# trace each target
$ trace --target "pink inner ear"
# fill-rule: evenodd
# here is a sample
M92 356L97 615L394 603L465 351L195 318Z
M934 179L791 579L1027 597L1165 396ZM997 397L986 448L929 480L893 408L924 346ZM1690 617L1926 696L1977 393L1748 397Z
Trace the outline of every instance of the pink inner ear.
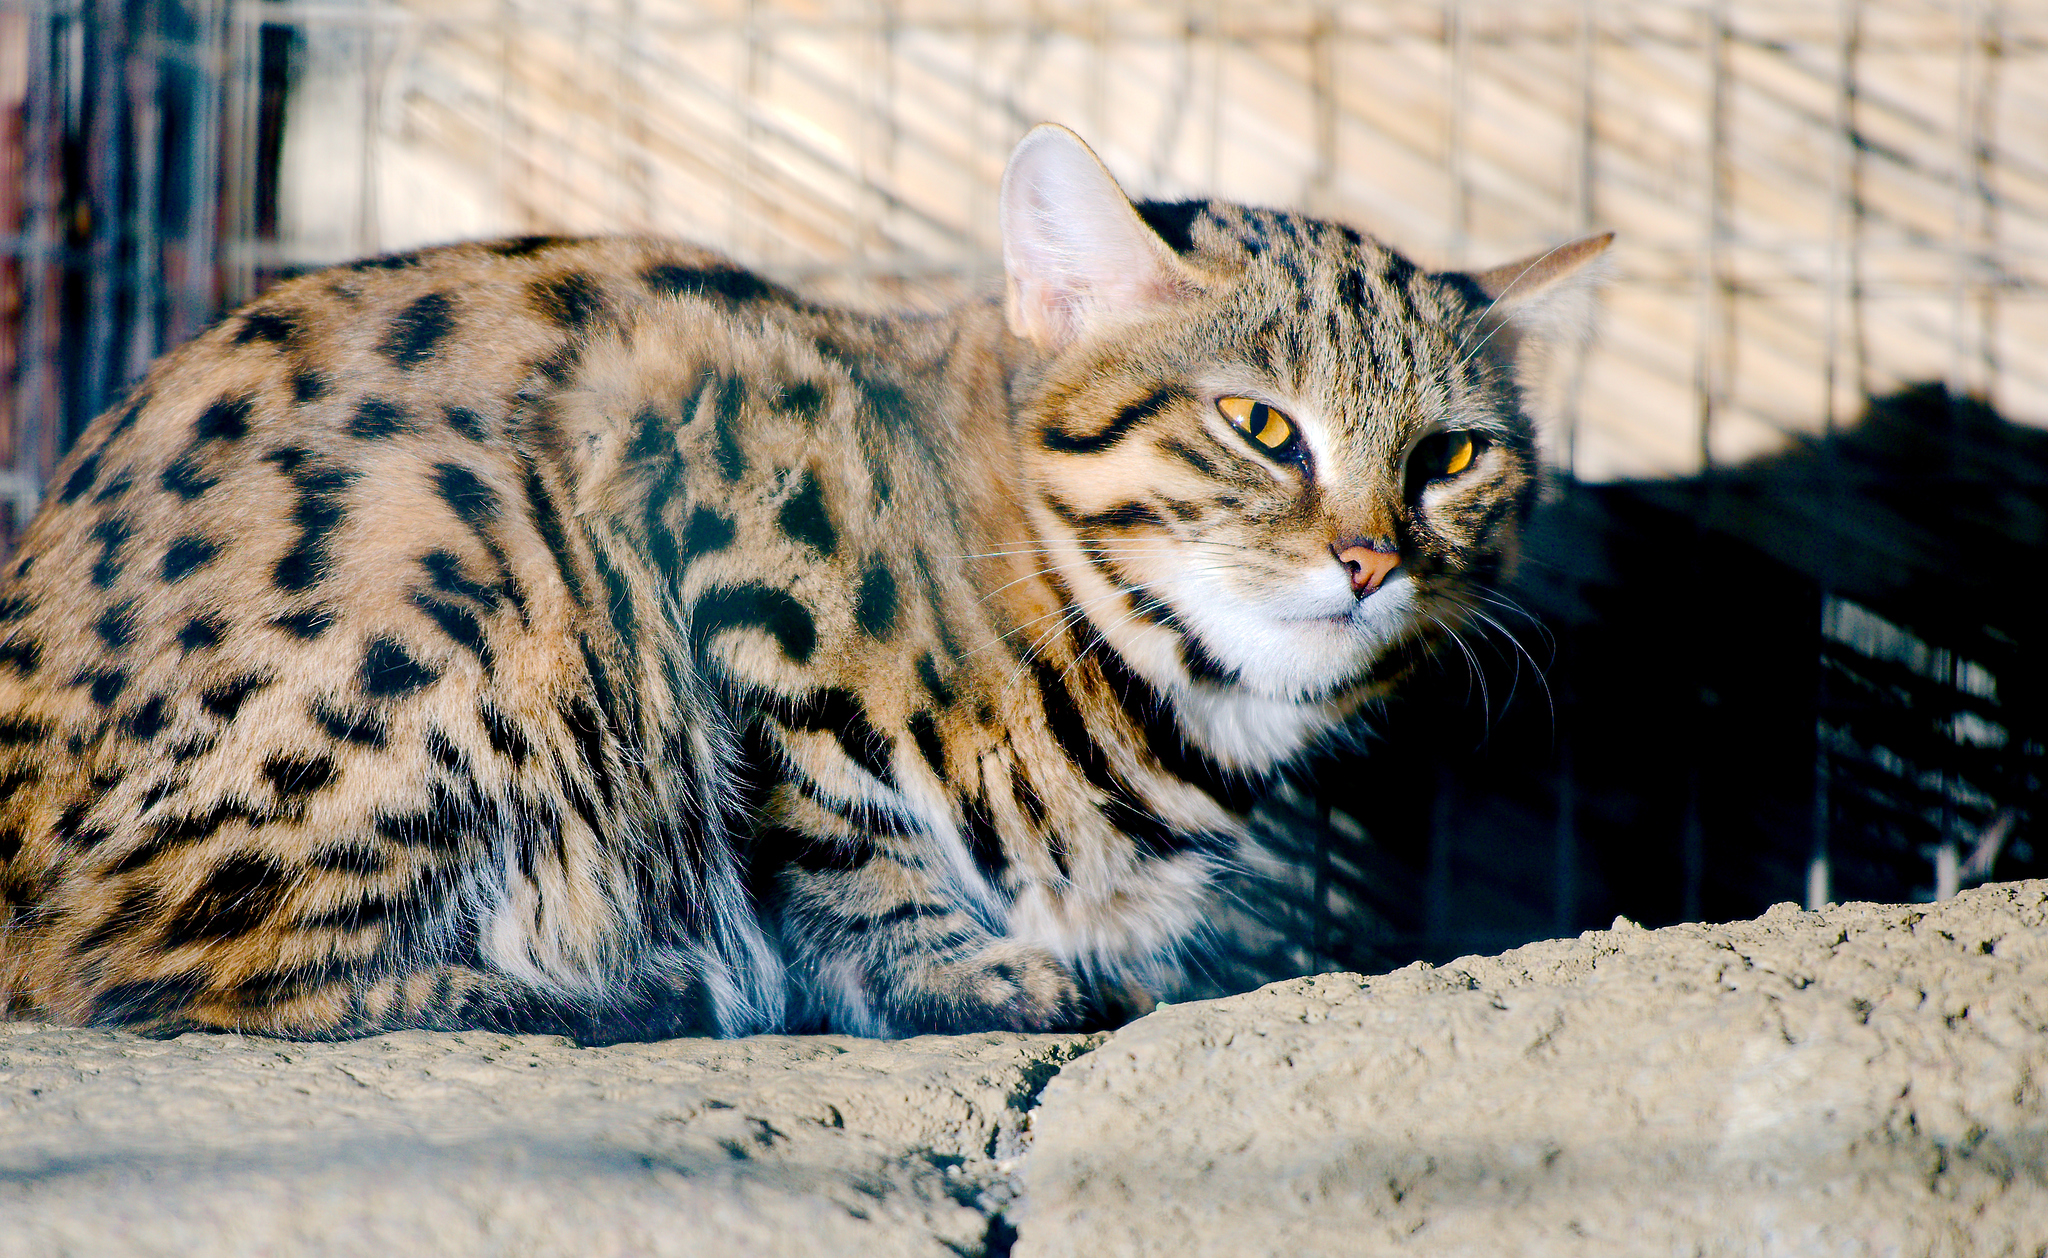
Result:
M1150 230L1090 149L1064 127L1040 126L1019 143L1005 176L1002 195L1002 226L1013 330L1048 350L1057 350L1078 336L1095 320L1130 313L1184 296L1194 288L1169 251Z

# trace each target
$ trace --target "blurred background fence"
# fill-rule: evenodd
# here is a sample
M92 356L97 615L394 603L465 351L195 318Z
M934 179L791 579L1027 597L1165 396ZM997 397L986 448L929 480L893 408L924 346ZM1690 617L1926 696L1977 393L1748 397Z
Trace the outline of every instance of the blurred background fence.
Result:
M1533 363L1555 480L1501 622L1375 720L1368 754L1332 754L1263 809L1280 864L1245 882L1211 981L1225 987L1308 968L1385 966L1606 924L1746 915L1780 899L1933 898L1975 879L2048 873L2041 831L2048 510L2048 4L2040 0L1480 0L1079 2L753 0L6 0L0 7L0 543L19 530L69 440L154 357L284 273L463 236L544 232L660 232L711 243L810 291L848 301L942 304L996 283L995 192L1009 145L1039 119L1073 125L1138 196L1214 195L1308 209L1369 229L1430 266L1486 265L1592 229L1621 233L1598 343Z

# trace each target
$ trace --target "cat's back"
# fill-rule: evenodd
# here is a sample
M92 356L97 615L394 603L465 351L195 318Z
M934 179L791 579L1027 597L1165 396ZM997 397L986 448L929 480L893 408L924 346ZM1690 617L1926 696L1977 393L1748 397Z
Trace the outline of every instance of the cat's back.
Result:
M441 911L416 900L472 898L481 851L457 850L494 807L545 819L627 790L611 722L601 700L628 689L614 640L585 630L608 613L601 560L576 524L596 434L556 422L564 392L603 386L605 354L630 365L634 336L717 342L707 357L740 363L807 335L803 304L712 253L667 241L531 239L448 246L290 279L158 363L126 402L93 422L61 468L0 589L0 916L12 916L0 953L0 984L46 1008L134 1016L109 990L174 1006L196 981L255 984L316 925L374 954L373 926L403 914L420 930ZM599 949L610 908L555 890L582 920L545 924L565 956L535 958L550 973L578 970L578 938ZM686 419L693 385L676 380L661 424Z

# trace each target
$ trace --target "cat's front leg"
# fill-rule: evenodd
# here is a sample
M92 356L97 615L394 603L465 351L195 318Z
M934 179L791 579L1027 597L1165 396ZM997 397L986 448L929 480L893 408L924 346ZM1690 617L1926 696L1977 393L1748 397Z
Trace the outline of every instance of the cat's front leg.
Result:
M1045 948L1001 937L982 918L945 895L944 879L888 855L877 854L849 866L823 840L804 846L772 875L771 910L813 1014L830 1031L885 1036L1000 1030L1041 1031L1076 1028L1088 1020L1088 1005L1073 972Z

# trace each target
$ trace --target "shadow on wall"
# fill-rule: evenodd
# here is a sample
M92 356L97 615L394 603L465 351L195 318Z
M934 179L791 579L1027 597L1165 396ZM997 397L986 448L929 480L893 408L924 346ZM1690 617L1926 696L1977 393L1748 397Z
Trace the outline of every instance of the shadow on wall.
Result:
M1617 913L1647 925L1752 917L1778 901L1928 900L1972 882L2048 876L2048 834L2042 828L2048 745L2048 603L2037 588L2048 567L2048 432L2008 423L1981 403L1926 384L1873 400L1856 426L1753 462L1694 479L1560 486L1539 511L1510 596L1466 636L1478 669L1450 651L1375 718L1366 751L1333 756L1265 807L1269 832L1287 867L1262 880L1245 879L1212 972L1184 996L1328 969L1382 970L1607 926Z

